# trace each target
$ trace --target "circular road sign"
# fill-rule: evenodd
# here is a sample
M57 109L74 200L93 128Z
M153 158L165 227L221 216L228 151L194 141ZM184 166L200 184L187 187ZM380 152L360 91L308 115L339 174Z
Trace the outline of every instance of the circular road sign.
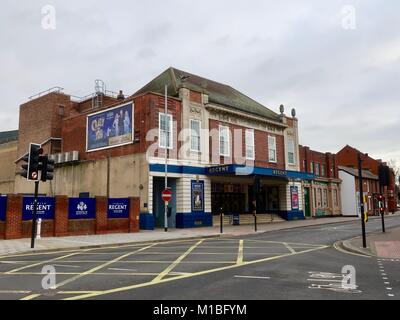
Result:
M172 191L168 189L167 189L163 191L162 194L162 200L165 202L170 202L172 199Z

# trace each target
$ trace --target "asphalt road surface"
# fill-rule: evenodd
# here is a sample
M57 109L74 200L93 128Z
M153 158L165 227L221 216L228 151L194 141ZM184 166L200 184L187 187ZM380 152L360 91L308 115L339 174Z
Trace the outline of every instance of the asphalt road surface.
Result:
M343 252L333 247L336 241L360 236L360 222L348 222L243 236L236 238L213 238L118 246L50 253L10 255L0 257L0 299L46 300L53 299L81 300L85 299L174 300L190 300L305 299L380 299L391 300L400 298L400 261L367 257ZM367 232L380 231L380 219L367 223ZM387 219L387 228L400 226L400 217L391 217ZM347 282L347 270L353 270L353 282ZM347 283L353 284L343 287L343 279Z

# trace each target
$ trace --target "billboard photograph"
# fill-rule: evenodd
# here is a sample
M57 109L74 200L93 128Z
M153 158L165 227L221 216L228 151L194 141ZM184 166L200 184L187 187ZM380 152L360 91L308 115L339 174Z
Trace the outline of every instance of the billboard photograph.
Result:
M125 145L133 142L133 111L134 107L132 103L120 106L100 112L88 115L87 120L87 151L93 151Z

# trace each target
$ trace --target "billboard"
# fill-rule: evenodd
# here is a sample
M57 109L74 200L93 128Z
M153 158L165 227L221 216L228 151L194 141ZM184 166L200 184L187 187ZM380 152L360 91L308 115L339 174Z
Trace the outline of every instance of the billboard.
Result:
M192 197L191 195L192 203L192 212L204 212L204 181L196 182L198 181L192 181L191 186L191 191Z
M299 210L299 188L296 186L292 186L290 187L291 193L291 200L292 210Z
M5 221L6 219L6 212L7 202L7 198L2 196L0 196L0 221Z
M96 200L93 198L70 198L69 201L69 220L84 219L95 219L96 217Z
M111 219L125 218L129 218L130 203L130 199L112 199L110 198L108 202L108 218Z
M87 116L87 144L86 148L88 152L129 144L133 142L133 125L134 107L133 103L127 104L92 114Z
M54 220L55 210L55 199L47 197L39 197L38 199L37 218L40 218L44 220ZM34 197L23 197L23 221L27 221L32 220L33 216L34 204Z

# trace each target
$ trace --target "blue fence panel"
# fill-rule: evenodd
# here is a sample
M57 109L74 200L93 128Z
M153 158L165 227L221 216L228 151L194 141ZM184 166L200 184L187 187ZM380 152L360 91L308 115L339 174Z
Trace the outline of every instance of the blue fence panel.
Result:
M7 197L4 197L0 196L0 221L5 221L6 219L6 213L7 201Z
M129 199L123 198L125 199L112 199L110 198L108 202L108 218L110 219L125 218L129 218L130 203Z
M37 218L40 218L44 220L54 220L55 212L55 199L48 197L39 197L38 201L38 205ZM33 216L34 204L34 197L23 197L23 211L22 209L23 216L23 221L27 221L32 220Z
M92 198L70 198L69 201L69 205L68 216L70 220L85 219L95 219L96 217L96 199Z

